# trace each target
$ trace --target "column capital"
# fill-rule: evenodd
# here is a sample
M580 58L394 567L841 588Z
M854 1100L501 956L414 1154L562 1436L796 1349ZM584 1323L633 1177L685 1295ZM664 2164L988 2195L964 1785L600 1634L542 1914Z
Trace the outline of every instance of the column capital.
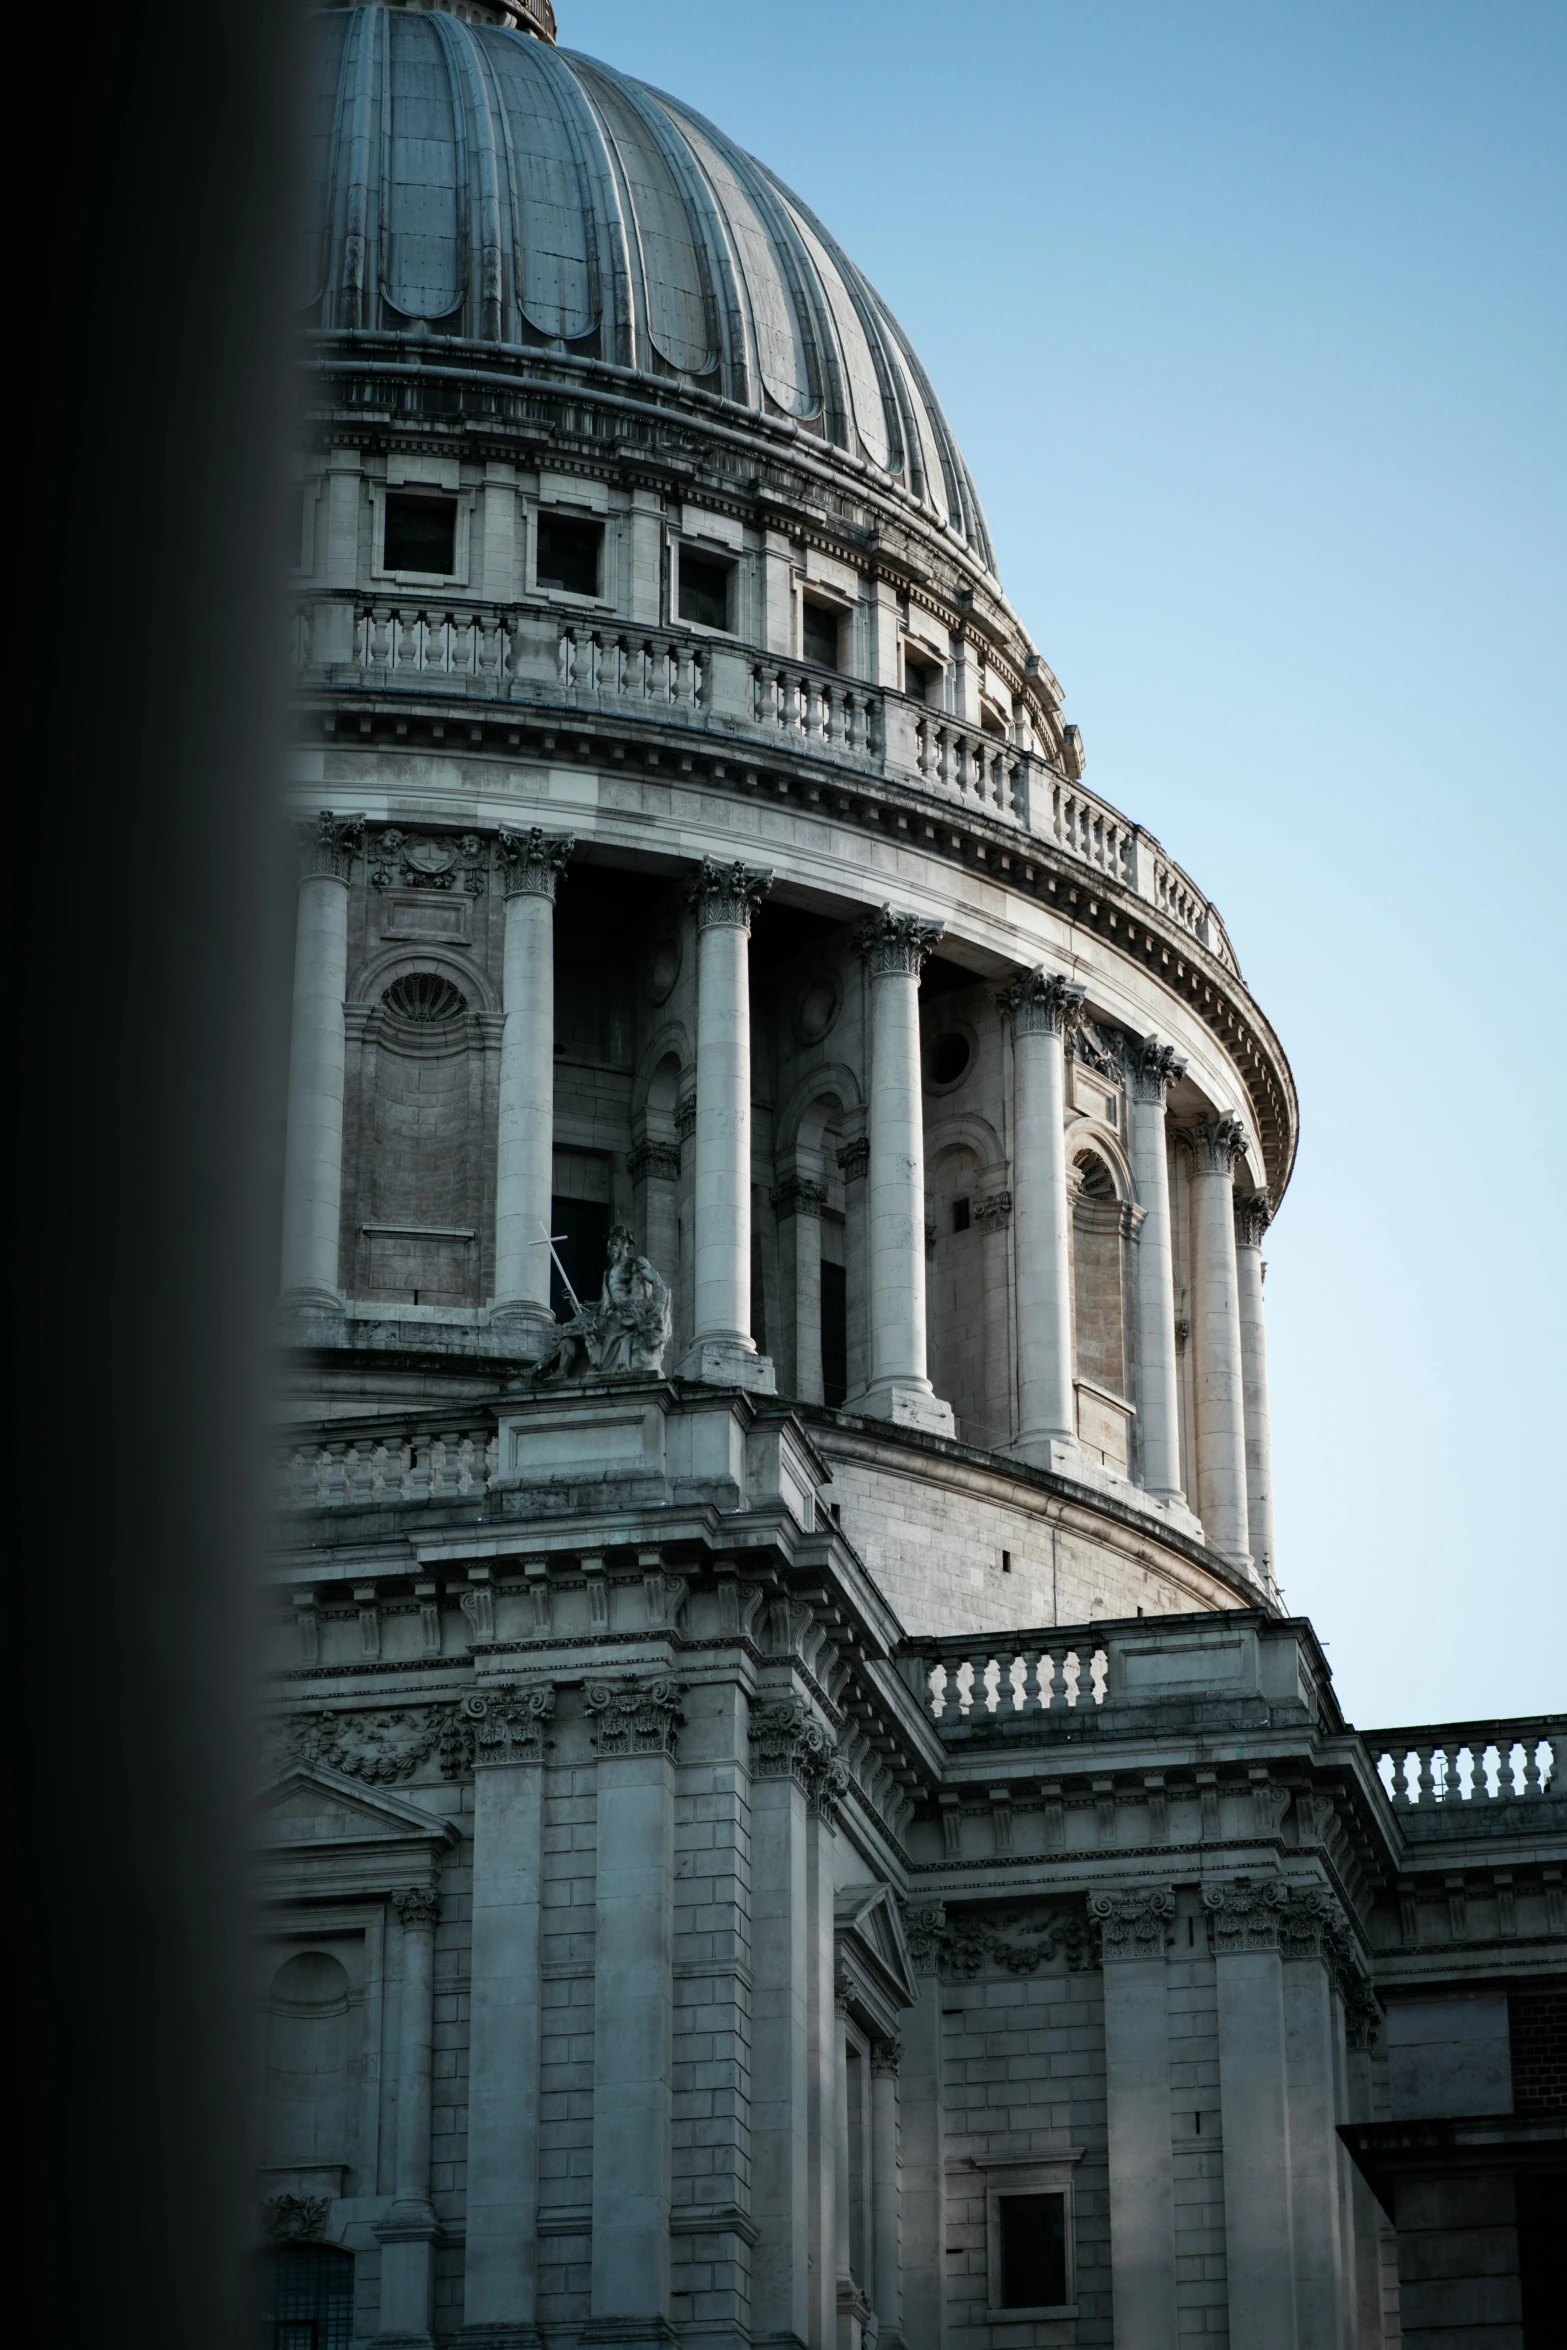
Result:
M1162 1959L1174 1940L1174 1893L1168 1886L1090 1893L1087 1902L1090 1923L1098 1932L1103 1962Z
M867 1136L860 1136L845 1146L836 1153L838 1167L845 1183L864 1180L868 1174L870 1157L870 1144Z
M392 1905L404 1930L424 1928L433 1929L438 1922L440 1905L438 1893L434 1889L409 1888L394 1891L391 1896Z
M625 1161L627 1173L635 1184L649 1179L678 1181L680 1172L680 1156L678 1143L669 1144L647 1140L628 1153Z
M896 2078L900 2070L902 2052L900 2039L894 2037L874 2040L871 2051L871 2068L873 2078Z
M987 1236L1004 1232L1012 1217L1014 1201L1012 1191L1004 1189L974 1199L973 1216Z
M1203 1886L1201 1898L1208 1916L1212 1948L1216 1955L1261 1951L1276 1951L1280 1949L1283 1918L1290 1897L1284 1883L1275 1879L1260 1881L1242 1877L1228 1884Z
M557 882L574 850L576 840L571 836L550 836L537 827L520 834L502 828L496 841L504 895L508 899L519 896L540 896L554 902Z
M1237 1243L1241 1246L1259 1247L1271 1220L1270 1200L1266 1190L1248 1193L1237 1193L1234 1200L1234 1214Z
M1060 973L1050 973L1040 966L1014 980L994 997L999 1008L1012 1019L1016 1034L1042 1033L1065 1036L1081 1016L1087 990Z
M1181 1139L1191 1154L1194 1172L1225 1177L1232 1176L1235 1161L1247 1147L1248 1138L1245 1127L1238 1118L1223 1116L1216 1119L1203 1118L1192 1127L1181 1130Z
M300 854L300 879L329 878L348 884L352 858L363 850L366 820L361 816L339 817L333 811L322 809L314 819L302 822L295 828Z
M677 1734L685 1719L679 1704L681 1687L671 1679L661 1677L644 1683L631 1678L619 1682L591 1681L583 1685L583 1703L593 1746L601 1759L647 1754L674 1756Z
M780 1217L800 1215L819 1219L828 1199L825 1186L805 1178L793 1175L775 1187L770 1194L770 1201Z
M813 1812L831 1822L849 1783L849 1773L830 1731L820 1723L804 1701L796 1698L752 1706L749 1731L752 1773L758 1777L791 1777L805 1794Z
M1170 1045L1162 1043L1155 1034L1129 1040L1128 1061L1133 1097L1142 1102L1163 1104L1168 1086L1185 1074L1187 1063Z
M852 944L866 961L873 977L893 974L918 977L927 959L944 934L945 923L928 922L911 913L899 913L888 902L869 916L855 932Z
M773 871L749 868L740 860L727 865L706 855L699 874L687 884L686 901L695 914L698 930L727 925L749 932L756 907L773 886Z
M555 1711L556 1693L553 1684L545 1683L525 1687L507 1686L464 1697L460 1710L464 1725L472 1730L474 1765L483 1766L544 1762L551 1741L547 1735Z

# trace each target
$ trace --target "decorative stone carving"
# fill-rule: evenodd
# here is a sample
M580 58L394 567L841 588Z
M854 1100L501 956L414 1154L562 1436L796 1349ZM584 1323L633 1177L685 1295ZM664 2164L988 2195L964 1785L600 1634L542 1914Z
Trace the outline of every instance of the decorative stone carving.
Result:
M694 1135L697 1117L697 1101L694 1093L686 1096L677 1106L674 1117L674 1124L678 1142L683 1145Z
M301 878L328 877L345 883L350 881L352 858L364 848L365 820L361 816L341 818L329 810L321 810L313 823L301 824L297 829L301 858Z
M1191 1152L1197 1172L1228 1177L1232 1174L1235 1161L1247 1147L1246 1130L1240 1120L1226 1116L1216 1120L1204 1118L1185 1131L1182 1138Z
M1016 1935L971 1918L950 1919L944 1905L932 1904L902 1913L911 1956L917 1972L938 1974L944 1979L972 1980L988 1965L1019 1975L1033 1975L1042 1966L1063 1957L1070 1971L1083 1971L1097 1963L1097 1941L1080 1915L1015 1921Z
M648 1625L651 1629L678 1630L686 1614L689 1600L689 1587L684 1577L667 1575L660 1563L644 1574L644 1594Z
M601 1681L585 1683L582 1696L593 1746L601 1758L642 1754L674 1755L678 1730L686 1719L679 1705L680 1686L666 1677L642 1683L630 1678L619 1682Z
M1098 1932L1103 1962L1161 1959L1174 1941L1174 1893L1167 1887L1089 1893L1087 1904L1089 1917Z
M695 914L698 930L724 924L749 931L756 908L773 885L773 872L747 868L741 861L723 864L709 856L704 858L701 871L687 886L687 902Z
M871 2052L871 2068L873 2077L897 2078L900 2070L901 2060L901 2042L897 2037L878 2039L873 2042Z
M1004 1232L1011 1219L1013 1208L1013 1196L1010 1190L1001 1190L973 1200L972 1215L987 1235L995 1235Z
M476 1767L543 1762L552 1741L547 1735L555 1712L556 1690L548 1682L526 1686L507 1686L469 1695L461 1701L461 1714L472 1735L472 1760Z
M568 1377L590 1369L602 1377L659 1375L672 1328L672 1303L666 1283L647 1257L638 1254L631 1231L617 1223L608 1234L606 1270L596 1305L579 1304L573 1317L556 1328L554 1352L539 1366L537 1377Z
M626 1155L626 1171L635 1184L651 1179L678 1182L680 1171L680 1155L678 1144L668 1144L646 1141Z
M1154 1035L1145 1035L1131 1045L1127 1055L1131 1088L1136 1100L1163 1104L1169 1086L1185 1075L1187 1063L1170 1045L1163 1043Z
M405 1930L427 1927L433 1929L438 1921L440 1904L438 1892L427 1888L408 1888L392 1892L391 1902L401 1924Z
M1265 1191L1248 1193L1237 1193L1233 1202L1237 1244L1241 1246L1260 1246L1271 1219L1269 1196Z
M780 1217L798 1215L819 1219L827 1201L826 1188L810 1180L796 1176L787 1179L773 1189L770 1195L771 1203Z
M557 883L576 846L572 836L552 836L535 827L522 834L502 829L495 847L505 898L529 895L555 899Z
M319 1765L369 1784L387 1784L406 1779L436 1750L449 1709L440 1705L384 1711L324 1712L290 1716L281 1726L281 1742L286 1752L299 1761Z
M1211 1944L1215 1954L1280 1949L1283 1917L1289 1898L1287 1888L1278 1880L1258 1881L1242 1877L1226 1885L1208 1885L1202 1889L1202 1904L1208 1913Z
M917 977L945 931L945 923L925 921L911 913L897 913L890 904L885 904L864 922L852 939L855 949L866 961L873 976L893 973Z
M1080 1019L1073 1029L1074 1058L1115 1086L1125 1083L1127 1041L1119 1030Z
M438 973L410 972L395 980L383 993L381 1001L384 1008L398 1017L416 1024L435 1024L456 1018L468 1011L467 999L451 980Z
M845 1184L863 1179L868 1175L870 1152L868 1136L861 1136L841 1149L836 1154L837 1164Z
M483 895L486 884L486 847L480 836L470 833L455 838L409 834L390 826L377 835L369 857L369 880L376 889L398 888L431 890L471 896Z
M1375 2047L1383 2020L1383 2012L1368 1981L1357 1977L1347 1988L1345 1996L1346 2045L1353 2051L1369 2051Z
M994 1000L1005 1015L1010 1016L1018 1034L1044 1033L1067 1036L1078 1021L1087 990L1060 973L1048 973L1042 966L1020 977L996 995Z
M749 1731L752 1769L755 1776L792 1776L819 1815L831 1817L849 1784L849 1774L830 1731L818 1721L804 1701L796 1698L752 1706Z
M279 2194L264 2199L261 2206L263 2232L273 2242L319 2242L324 2232L330 2209L330 2198Z
M493 1593L487 1584L475 1584L462 1593L459 1604L468 1622L475 1643L488 1642L494 1639L494 1608Z

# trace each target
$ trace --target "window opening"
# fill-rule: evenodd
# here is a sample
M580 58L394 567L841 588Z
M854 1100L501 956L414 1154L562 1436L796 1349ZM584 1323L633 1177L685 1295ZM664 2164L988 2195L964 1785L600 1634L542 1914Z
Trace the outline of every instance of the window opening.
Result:
M537 585L595 598L600 594L600 564L603 530L600 524L541 514L538 522Z
M354 2255L337 2248L313 2243L281 2246L263 2255L259 2350L351 2350L354 2318Z
M1001 2307L1009 2309L1038 2308L1064 2305L1066 2295L1065 2195L1060 2192L999 2197Z
M598 1301L604 1276L610 1213L607 1203L555 1195L551 1202L551 1233L557 1236L550 1274L550 1306L558 1320L569 1320L573 1310L556 1261L557 1256L583 1305Z
M382 565L386 570L448 576L455 570L456 500L419 494L389 492L386 498Z
M729 603L733 565L696 556L682 549L679 560L679 619L722 631L730 628Z
M843 1404L848 1392L846 1267L824 1261L821 1266L820 1305L823 1402L836 1409Z
M905 691L909 697L921 703L929 701L930 670L924 665L906 658L905 665Z
M802 651L806 659L819 665L835 669L839 666L839 615L831 608L806 600L802 612Z
M1001 1572L1009 1574L1012 1570L1012 1558L1009 1550L1003 1549L1001 1553Z
M952 1204L952 1229L955 1234L965 1232L970 1229L970 1200L966 1196L954 1200Z
M931 1081L938 1085L954 1084L965 1073L971 1057L971 1049L968 1038L961 1031L948 1031L935 1039L930 1052L929 1067Z

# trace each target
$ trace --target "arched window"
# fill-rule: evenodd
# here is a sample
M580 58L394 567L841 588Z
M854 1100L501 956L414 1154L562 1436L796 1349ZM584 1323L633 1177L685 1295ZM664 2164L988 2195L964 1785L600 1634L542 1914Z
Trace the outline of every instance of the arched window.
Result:
M332 2246L301 2243L280 2246L263 2255L258 2350L351 2350L354 2314L354 2255Z
M1079 1439L1086 1449L1123 1477L1130 1473L1131 1427L1128 1409L1129 1345L1125 1215L1112 1172L1098 1152L1080 1151L1074 1159L1073 1242L1074 1307Z

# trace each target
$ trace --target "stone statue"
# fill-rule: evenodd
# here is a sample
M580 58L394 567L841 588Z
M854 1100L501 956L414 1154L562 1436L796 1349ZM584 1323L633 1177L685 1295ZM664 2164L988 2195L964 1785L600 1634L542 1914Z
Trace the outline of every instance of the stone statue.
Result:
M636 1252L633 1234L619 1223L609 1231L605 1274L598 1303L584 1306L572 1296L576 1311L570 1320L557 1326L555 1353L541 1365L540 1376L570 1376L588 1367L604 1375L659 1375L671 1332L671 1303L667 1284L649 1260Z

